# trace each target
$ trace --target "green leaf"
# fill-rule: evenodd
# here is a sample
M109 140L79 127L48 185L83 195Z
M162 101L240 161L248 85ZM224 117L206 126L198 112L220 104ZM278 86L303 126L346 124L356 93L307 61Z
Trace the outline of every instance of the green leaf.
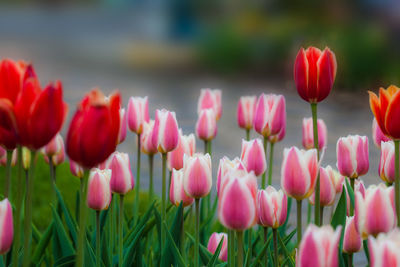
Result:
M286 219L284 223L279 229L281 235L284 235L286 231L290 216L291 212L290 213L291 209L293 198L289 197L288 196L287 210L287 212L288 210Z
M200 244L199 243L200 250L199 252L201 260L204 263L202 264L207 264L213 256L204 245ZM191 236L187 231L185 232L191 242L194 244L195 240L193 236Z
M133 240L129 246L124 252L124 258L123 267L126 267L133 266L134 256L136 250L136 246L139 242L141 238L143 232L145 228L145 226L142 226L142 228L136 232L135 236L134 236Z
M261 250L260 249L255 259L254 260L253 264L250 266L253 267L257 266L258 262L264 255L268 246L269 246L269 244L272 238L272 235L270 235L270 236L267 240L263 246Z
M280 235L278 231L277 233L278 238L281 248L282 248L286 258L289 258L289 266L295 266L295 263L290 253L287 249L287 248Z
M153 202L150 206L146 212L141 218L135 227L131 227L133 228L127 233L125 238L124 239L124 245L126 244L130 244L131 242L134 238L138 229L141 229L143 225L145 225L148 221L151 215L154 208L155 202L154 200Z
M174 257L175 260L178 266L186 266L186 265L182 257L170 232L169 231L165 222L163 222L163 226L165 229L168 241L170 242L172 250ZM163 266L165 265L160 265Z
M62 197L60 192L57 187L56 185L55 187L56 194L58 201L59 205L60 205L64 215L66 224L67 224L69 232L75 245L77 241L77 224L73 219L71 216L70 212L65 203Z
M84 266L95 266L96 263L96 259L95 254L92 247L91 247L90 243L88 239L86 239L85 242L85 249L84 262L85 262Z
M354 210L355 204L355 195L353 190L347 178L345 178L346 185L345 189L346 188L350 198L350 204L353 208Z
M71 267L75 265L75 260L76 256L75 255L71 255L59 259L54 263L54 267Z
M346 210L347 206L346 199L346 191L344 185L343 188L341 196L339 200L333 216L331 222L332 227L333 227L335 230L337 226L342 225L343 229L344 229L346 221Z
M212 267L216 265L218 259L222 246L224 239L225 238L222 238L219 243L217 249L216 249L214 254L212 258L210 260L207 265L207 267Z
M368 240L363 240L363 245L365 254L368 261L369 264L370 262L369 251L368 244Z
M53 233L54 220L47 228L46 230L39 241L33 254L32 261L32 263L36 266L38 266L40 260L44 254L45 252L45 250L49 243Z
M68 236L65 230L61 220L59 216L53 206L51 206L53 216L55 233L53 234L58 238L54 239L59 242L57 246L61 249L60 254L63 257L71 255L75 253L74 249Z
M183 212L183 208L182 201L181 203L177 209L172 223L169 231L173 237L173 241L176 246L180 247L180 242L182 234ZM173 249L173 245L169 239L167 239L167 241L164 245L161 256L161 266L169 266L174 265Z

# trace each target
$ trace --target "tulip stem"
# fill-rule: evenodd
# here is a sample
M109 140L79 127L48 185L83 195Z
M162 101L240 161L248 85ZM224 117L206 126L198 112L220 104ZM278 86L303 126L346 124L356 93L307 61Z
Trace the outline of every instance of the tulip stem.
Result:
M238 250L237 255L237 266L239 267L243 266L243 251L244 253L243 246L243 232L241 231L236 231L237 237L237 246Z
M5 187L4 196L5 198L9 198L10 191L11 185L11 168L12 156L13 150L9 150L8 148L6 158L7 156L6 163L6 172Z
M208 152L208 145L209 141L208 140L204 140L204 154L207 154Z
M354 193L354 189L355 179L351 179L350 177L350 181L351 187ZM350 205L350 216L353 216L354 214L354 209L353 205Z
M100 247L101 234L100 231L100 211L98 210L96 210L96 266L99 267L101 266Z
M278 253L277 236L277 229L275 228L273 228L273 236L274 252L274 266L277 267L279 266L278 261Z
M246 129L246 140L249 141L250 139L250 129Z
M195 267L199 267L199 229L200 205L200 199L196 198L195 201L195 241L195 248L194 255L195 253L194 261L194 265Z
M53 192L53 199L55 205L56 202L56 198L57 200L56 193L56 184L55 171L55 167L53 163L52 157L49 157L49 164L50 176ZM53 206L57 207L56 206L56 205Z
M135 206L134 204L135 210L135 221L137 222L139 219L139 214L140 194L140 174L141 154L141 134L137 134L137 166L136 181L136 185Z
M21 146L18 146L17 151L17 186L16 191L17 189L16 195L15 212L16 210L14 225L14 233L15 231L14 242L12 252L12 266L15 267L19 266L18 254L20 246L21 236L21 209L23 198L23 189L22 166L22 150Z
M161 208L162 222L165 222L166 220L166 169L167 157L167 153L162 153L162 191ZM166 235L164 227L161 227L161 244L165 244L165 239Z
M307 205L307 223L308 225L311 221L312 206L310 202L308 202Z
M322 226L323 224L323 218L324 206L320 206L320 222Z
M398 140L394 140L395 148L395 203L397 219L397 224L400 228L400 180L399 157L399 149L400 141Z
M297 200L297 245L299 245L302 237L302 200Z
M272 183L273 166L273 162L274 148L274 143L271 142L270 145L270 151L269 160L268 179L268 185L271 185Z
M319 140L318 135L317 114L317 103L311 103L312 116L313 124L313 131L314 147L317 151L317 156L318 162L319 164L319 157L320 159L319 150ZM319 167L317 170L317 176L315 192L315 223L317 226L321 226L320 219L320 176Z
M123 263L123 227L124 215L123 211L124 205L124 195L120 194L119 197L119 211L118 226L118 230L119 254L119 266L122 267Z
M235 265L234 262L234 244L235 234L233 230L229 229L227 230L228 232L228 266L233 267Z
M264 244L267 243L268 237L268 227L263 227L264 239ZM265 249L264 260L264 267L268 267L268 248Z
M81 180L80 187L80 198L79 219L79 229L78 244L76 260L76 265L77 267L81 267L83 266L84 258L84 247L86 228L86 216L87 212L86 199L87 184L88 182L89 170L85 170L84 172L84 176Z
M154 191L153 180L153 162L154 156L155 155L151 154L148 156L149 162L149 201L150 204L153 200Z
M185 230L184 223L185 219L184 216L181 216L181 234L180 239L181 237L180 242L180 252L182 256L182 257L186 262L186 256L185 245L184 240L185 242Z
M248 250L249 258L253 257L252 256L252 228L249 228L248 231ZM249 265L250 261L249 259L247 262L247 266Z
M110 207L109 214L110 212L109 225L109 239L110 237L109 246L109 255L111 255L113 254L114 244L114 233L115 221L114 223L115 215L115 203L114 201L115 195L116 194L112 193L112 198L110 203Z
M353 253L349 253L348 256L348 267L352 267L353 265Z
M268 138L266 137L264 137L263 144L265 156L267 157L267 148ZM262 186L261 184L262 189L265 189L266 179L266 170L262 175Z

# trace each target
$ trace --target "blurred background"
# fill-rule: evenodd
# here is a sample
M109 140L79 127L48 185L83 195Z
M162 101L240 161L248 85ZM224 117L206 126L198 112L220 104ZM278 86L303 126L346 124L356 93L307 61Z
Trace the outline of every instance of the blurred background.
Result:
M381 86L386 87L392 83L399 85L400 73L400 2L396 0L339 0L335 1L321 0L254 0L242 1L236 0L204 1L186 0L154 1L138 0L44 0L40 1L18 0L2 0L0 6L0 57L32 61L43 84L59 78L63 82L65 96L70 106L70 117L77 103L87 91L97 86L108 93L117 88L121 91L125 105L130 96L149 96L151 114L154 118L154 109L163 107L176 111L179 124L185 134L192 132L197 118L196 107L201 88L220 88L223 92L223 115L219 123L219 133L213 144L213 161L215 174L219 158L226 154L231 158L240 154L241 140L246 134L236 125L236 107L239 96L272 92L285 95L287 101L288 129L286 139L276 146L274 170L274 184L278 186L281 160L283 148L294 145L301 146L301 130L302 118L311 116L309 105L298 97L293 81L293 62L299 47L313 45L322 48L329 46L336 54L338 65L337 79L331 95L319 105L319 117L327 122L329 141L323 164L336 165L336 142L339 137L351 134L369 135L371 166L369 174L363 177L367 184L380 182L377 173L379 151L372 143L371 132L372 114L369 109L367 90L376 90ZM129 134L127 139L120 149L131 153L132 166L135 170L136 137ZM142 188L147 188L147 159L142 158ZM160 164L157 160L155 181L160 181ZM199 150L203 151L203 143L197 142ZM66 186L71 180L64 180Z

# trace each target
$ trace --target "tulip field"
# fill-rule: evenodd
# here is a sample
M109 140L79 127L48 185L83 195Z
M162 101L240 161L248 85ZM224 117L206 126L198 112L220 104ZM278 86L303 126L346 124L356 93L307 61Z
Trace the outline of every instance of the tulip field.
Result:
M364 186L363 177L370 171L369 142L367 136L351 135L338 138L336 148L336 166L329 166L324 161L325 154L335 152L327 150L327 125L318 116L318 108L334 89L337 66L335 53L328 48L300 48L294 61L294 89L309 107L309 117L302 120L302 147L291 146L280 151L274 146L286 136L287 117L285 96L266 92L258 96L242 96L237 101L237 130L243 133L241 152L236 158L221 157L218 166L213 166L213 146L223 112L223 92L218 89L200 89L194 133L183 133L174 111L156 109L154 120L150 116L151 106L147 97L131 96L125 108L118 90L106 97L99 88L88 91L76 106L68 106L63 98L63 86L60 80L42 87L32 64L6 59L0 60L0 162L4 169L4 182L1 186L0 219L0 266L64 266L126 267L131 266L252 266L346 267L355 266L354 255L363 256L363 262L372 267L400 267L400 123L400 88L392 85L376 94L369 91L370 105L374 120L366 123L372 125L372 142L380 151L379 174L374 185ZM51 214L50 224L39 230L32 219L34 195L42 194L34 190L37 162L42 156L48 166L47 181L52 186L52 195L48 204ZM74 199L73 206L65 200L70 191L57 186L57 166L68 161L70 172L81 185L75 194L67 198ZM119 150L119 145L126 140L128 130L136 134L133 158ZM283 160L273 179L279 179L280 187L272 186L274 160L277 154L283 154ZM133 210L128 210L126 194L134 191ZM140 188L140 179L148 180L149 188ZM161 170L155 172L155 161L161 161ZM153 181L160 172L162 184ZM141 168L149 168L149 173L141 174ZM72 119L64 126L69 111ZM66 127L66 136L61 135L62 127Z

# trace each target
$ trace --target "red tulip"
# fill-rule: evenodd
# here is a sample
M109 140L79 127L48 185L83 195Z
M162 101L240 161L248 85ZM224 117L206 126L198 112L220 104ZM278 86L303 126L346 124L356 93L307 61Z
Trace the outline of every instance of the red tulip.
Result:
M100 90L94 89L85 96L78 106L76 111L71 121L66 141L67 145L67 153L70 158L85 168L91 168L105 161L115 150L119 139L120 119L119 111L120 107L120 97L119 93L115 93L106 98Z
M304 100L314 104L325 99L329 94L332 88L335 79L337 66L335 54L328 48L326 48L322 51L314 47L310 47L305 50L301 48L297 55L294 66L294 78L298 93Z

